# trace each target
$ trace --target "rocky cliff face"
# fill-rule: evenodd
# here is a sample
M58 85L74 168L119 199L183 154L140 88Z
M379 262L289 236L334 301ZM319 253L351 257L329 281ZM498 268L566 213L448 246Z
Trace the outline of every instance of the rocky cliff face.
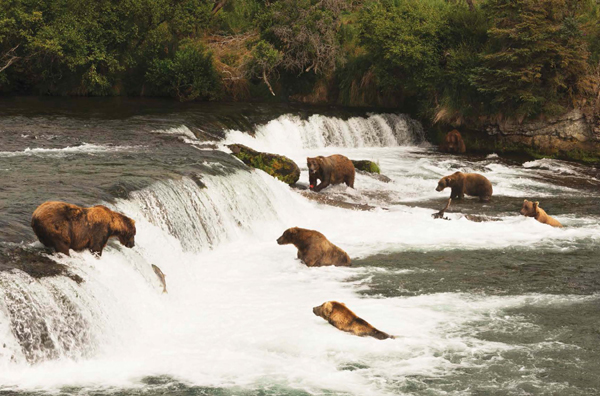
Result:
M520 145L528 147L542 154L571 157L575 154L596 157L600 157L600 118L588 117L578 110L574 110L559 117L542 120L519 123L515 121L502 122L489 125L485 128L488 135L496 137L496 144L503 145Z

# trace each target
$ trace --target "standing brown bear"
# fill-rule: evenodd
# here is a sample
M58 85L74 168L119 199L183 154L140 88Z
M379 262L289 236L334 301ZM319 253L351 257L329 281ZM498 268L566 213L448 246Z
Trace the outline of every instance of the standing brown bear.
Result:
M441 178L436 189L439 192L450 186L451 190L450 199L462 199L465 194L471 196L478 196L482 202L486 202L490 200L493 192L492 184L487 178L481 175L473 173L469 173L455 172L454 174Z
M352 162L346 157L342 155L334 155L327 157L320 156L313 158L307 158L307 163L309 171L309 184L312 191L318 192L330 185L334 185L344 183L349 187L354 188L355 168ZM317 185L317 180L321 180L321 184Z
M350 258L347 253L330 242L324 235L317 231L294 227L286 230L277 240L278 245L293 244L298 250L297 257L310 267L335 265L333 266L350 266L351 262Z
M335 301L328 301L319 306L313 308L313 312L316 316L320 316L326 320L332 325L338 329L359 336L370 336L382 340L395 337L390 335L375 328L370 324L361 318L359 317L342 303Z
M69 248L78 251L88 249L93 253L100 256L110 237L117 237L121 244L129 248L134 247L134 239L136 232L135 221L102 205L86 208L63 202L49 201L40 205L33 213L31 225L37 237L45 246L53 248L58 252L69 255Z
M445 138L444 142L440 146L440 151L450 153L455 153L464 154L466 151L466 147L461 135L459 131L455 129L448 133Z
M520 214L529 217L534 217L538 221L542 223L550 225L554 227L562 228L563 227L561 223L547 214L543 209L539 207L539 202L535 202L524 200L524 202Z

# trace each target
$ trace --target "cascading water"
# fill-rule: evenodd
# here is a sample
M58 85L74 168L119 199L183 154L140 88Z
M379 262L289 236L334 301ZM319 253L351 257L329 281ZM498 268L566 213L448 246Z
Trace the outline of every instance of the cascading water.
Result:
M597 242L599 226L595 215L557 215L567 227L561 231L517 215L512 200L535 192L543 197L568 197L576 187L541 180L551 163L531 176L531 163L521 167L505 164L494 158L473 161L432 155L418 123L400 115L376 115L346 119L314 115L305 120L286 115L260 126L250 135L230 130L219 144L242 143L259 150L290 155L303 169L300 184L306 183L305 156L341 153L352 158L378 161L390 184L358 174L356 191L339 185L323 191L322 196L365 202L377 208L370 211L348 210L316 203L260 171L241 170L162 178L107 205L137 220L136 248L128 249L112 241L98 260L88 252L74 253L69 257L54 255L53 259L84 280L81 284L66 276L37 279L19 270L0 272L0 390L53 392L68 387L84 395L90 389L99 394L134 388L144 395L183 389L191 394L420 394L424 395L469 394L469 388L486 389L490 371L495 375L503 391L526 382L532 387L575 394L563 383L535 377L538 354L576 348L559 340L533 339L530 344L506 341L507 334L541 329L525 314L511 314L510 310L538 310L594 304L596 296L513 291L488 296L477 282L473 290L461 290L462 283L450 284L452 272L421 284L417 281L472 260L476 268L456 275L466 284L491 262L508 256L533 261L543 252L553 257L587 248ZM464 203L465 211L490 210L497 221L480 223L465 220L460 213L450 214L452 221L433 220L430 215L439 202L419 204L419 200L446 200L433 189L439 176L459 169L472 169L485 174L494 182L496 209ZM317 229L350 254L356 265L350 268L307 268L297 260L294 246L278 246L275 241L288 226ZM385 341L355 337L338 331L312 313L312 307L329 300L340 300L375 326L399 338ZM164 294L151 265L156 264L166 275L168 294ZM579 168L560 163L569 176L583 177ZM495 281L505 266L502 261L486 279ZM581 190L580 199L597 199L589 190ZM178 127L170 132L187 135L188 128ZM219 162L208 165L197 159L203 167L224 167ZM421 289L411 294L411 278ZM431 266L409 267L420 260ZM395 258L390 266L385 257ZM182 151L178 145L172 157Z

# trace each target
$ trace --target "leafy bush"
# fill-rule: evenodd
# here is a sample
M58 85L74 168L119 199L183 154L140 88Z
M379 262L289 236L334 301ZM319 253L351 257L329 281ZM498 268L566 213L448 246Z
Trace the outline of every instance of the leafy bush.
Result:
M197 98L209 99L217 97L218 77L212 62L212 54L205 49L203 45L190 41L184 41L172 59L157 59L153 61L146 75L147 82L153 87L156 94L176 96L180 101L193 100Z

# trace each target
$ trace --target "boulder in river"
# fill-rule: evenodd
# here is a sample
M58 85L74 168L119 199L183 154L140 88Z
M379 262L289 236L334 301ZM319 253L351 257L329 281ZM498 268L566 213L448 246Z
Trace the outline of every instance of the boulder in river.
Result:
M300 174L300 170L297 164L290 159L284 156L256 151L246 146L239 144L233 144L226 146L231 150L233 155L241 160L248 166L263 170L270 175L290 185L294 184L299 180Z
M380 174L381 173L380 168L378 164L372 161L368 160L351 160L356 170L364 171L364 172Z

